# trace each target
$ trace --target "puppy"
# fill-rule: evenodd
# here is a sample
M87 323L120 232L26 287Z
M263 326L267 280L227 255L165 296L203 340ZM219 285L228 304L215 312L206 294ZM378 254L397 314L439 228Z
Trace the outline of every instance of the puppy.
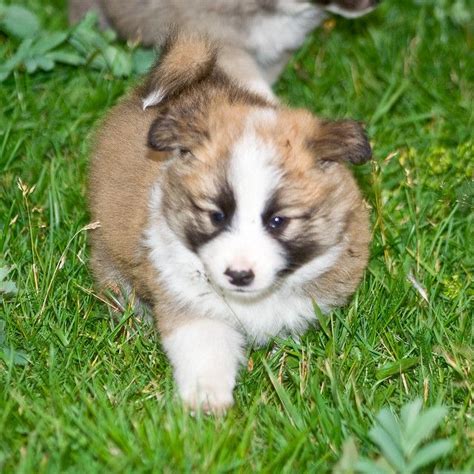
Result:
M140 41L146 45L161 45L169 32L171 24L183 30L205 34L221 43L218 60L219 66L235 79L240 81L257 92L273 98L270 86L278 77L293 51L301 45L308 33L318 26L327 15L327 10L347 17L360 16L372 10L380 0L321 0L315 1L293 0L203 0L196 2L185 0L71 0L69 4L71 21L77 21L89 8L98 11L101 25L115 28L123 38Z
M132 290L152 310L164 348L172 364L179 394L188 407L220 412L232 404L238 366L243 363L246 344L263 344L275 335L300 334L316 321L313 303L325 312L346 302L358 285L367 262L370 237L367 210L347 163L362 164L371 158L371 150L361 124L347 120L332 122L316 118L307 111L287 109L245 89L229 78L217 63L218 51L211 41L176 33L165 45L161 59L144 82L110 112L98 134L91 162L89 190L91 218L101 224L90 235L93 272L102 286Z

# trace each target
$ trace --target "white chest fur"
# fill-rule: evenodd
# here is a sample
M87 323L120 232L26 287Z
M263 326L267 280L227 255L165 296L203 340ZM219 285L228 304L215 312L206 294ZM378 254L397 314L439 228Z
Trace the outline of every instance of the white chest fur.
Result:
M302 286L307 282L319 276L334 264L340 254L342 247L336 247L326 254L314 259L285 280L281 287L257 299L241 299L228 294L224 295L220 289L214 287L209 281L202 263L198 256L187 248L169 228L162 216L155 212L152 218L154 222L146 232L145 244L150 250L150 259L160 275L160 282L176 300L177 305L185 305L193 312L193 316L221 320L232 326L250 342L258 344L265 343L269 338L290 333L301 333L312 323L316 321L312 298L302 292ZM318 300L317 304L324 313L328 307L323 300ZM157 203L160 194L159 190L155 189L153 202Z

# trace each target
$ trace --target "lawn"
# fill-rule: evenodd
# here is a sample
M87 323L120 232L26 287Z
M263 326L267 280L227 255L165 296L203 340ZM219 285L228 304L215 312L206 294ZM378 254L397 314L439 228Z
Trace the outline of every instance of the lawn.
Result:
M0 472L36 473L47 472L354 472L336 465L342 458L354 469L356 459L384 456L370 434L378 412L387 406L396 414L408 402L420 398L426 408L441 405L447 410L431 440L451 439L452 449L424 470L474 472L473 273L474 73L472 3L467 0L386 0L375 13L355 21L333 19L312 35L291 62L274 89L286 104L306 107L325 117L353 117L366 122L374 149L374 162L355 170L372 211L373 237L370 266L352 303L322 319L321 329L309 332L300 341L278 340L263 349L252 351L235 392L236 404L224 418L188 415L175 400L171 369L151 328L135 319L131 307L116 313L114 302L97 294L88 265L86 189L89 140L98 121L137 77L122 78L84 66L57 65L52 71L30 74L18 69L0 85L0 268L12 268L0 285L13 282L19 291L0 294ZM61 0L32 0L22 2L42 19L45 29L66 28L66 6ZM19 41L0 33L0 57L11 57Z

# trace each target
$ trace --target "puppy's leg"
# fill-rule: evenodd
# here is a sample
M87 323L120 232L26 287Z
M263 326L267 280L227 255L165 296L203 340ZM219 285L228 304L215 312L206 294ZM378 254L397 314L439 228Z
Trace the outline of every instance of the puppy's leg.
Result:
M91 234L90 242L91 252L90 264L96 280L105 298L112 302L111 306L115 314L113 315L115 319L122 314L128 305L132 305L134 313L138 318L151 322L153 318L149 312L147 307L134 292L132 287L120 273L113 261L101 244L99 239L93 238L98 234ZM100 228L91 232L100 232Z
M249 90L263 96L272 101L277 100L272 90L270 85L264 78L262 71L252 55L243 49L225 44L219 49L218 63L228 75Z
M261 66L262 70L262 74L266 81L270 84L274 84L278 79L281 74L288 63L294 51L289 51L281 54L281 58L277 61L273 63Z
M162 337L162 342L174 369L174 374L180 396L185 404L192 409L203 409L204 411L221 412L233 404L233 392L239 364L244 361L243 336L226 324L217 320L205 319L193 319L182 324Z

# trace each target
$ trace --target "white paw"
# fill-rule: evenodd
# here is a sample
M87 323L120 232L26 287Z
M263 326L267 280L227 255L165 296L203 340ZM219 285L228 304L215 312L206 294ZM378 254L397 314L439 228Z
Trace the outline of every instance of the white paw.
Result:
M204 319L196 319L175 329L172 333L163 338L162 342L174 368L174 375L180 395L185 405L192 410L216 413L222 413L233 404L233 392L239 364L244 361L243 346L243 336L225 323L214 320Z
M209 377L202 377L192 383L185 383L179 390L180 395L186 407L193 411L197 411L201 410L205 413L222 414L226 412L226 410L232 406L234 402L232 393L234 384L234 380L226 380L215 376Z

